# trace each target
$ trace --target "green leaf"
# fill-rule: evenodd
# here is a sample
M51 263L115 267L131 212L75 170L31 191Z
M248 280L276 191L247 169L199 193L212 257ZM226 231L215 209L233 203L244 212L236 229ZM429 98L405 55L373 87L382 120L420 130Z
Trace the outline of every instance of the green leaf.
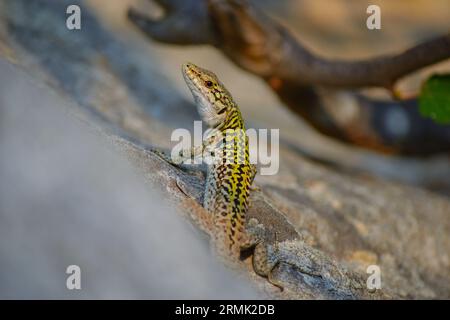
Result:
M423 85L419 99L419 109L421 114L432 119L436 122L442 124L450 124L450 74L443 74L441 75L433 75Z

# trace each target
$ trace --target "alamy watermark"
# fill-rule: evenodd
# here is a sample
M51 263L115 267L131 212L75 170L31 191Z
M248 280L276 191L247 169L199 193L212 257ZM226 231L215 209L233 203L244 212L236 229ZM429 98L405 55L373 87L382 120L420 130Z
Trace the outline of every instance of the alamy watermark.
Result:
M70 274L69 275L66 280L66 286L68 290L81 290L81 268L77 265L69 265L66 270L66 274Z
M366 23L366 25L369 30L380 30L381 28L381 8L377 5L369 5L367 8L366 13L371 15L367 18Z
M369 265L366 270L366 273L371 275L367 278L366 286L367 284L367 289L371 290L378 290L382 288L381 279L381 270L379 266L377 265Z
M69 15L66 20L66 25L67 29L72 30L80 30L81 28L81 10L79 6L77 5L69 5L66 10L66 14Z
M181 162L185 164L198 164L205 163L209 165L214 163L233 164L260 164L260 175L275 175L279 169L279 129L270 129L270 134L268 129L249 129L245 130L239 129L229 129L222 132L209 129L203 132L202 121L194 121L194 133L193 146L191 133L189 130L182 128L175 129L172 133L171 138L171 142L179 142L172 148L171 155L172 160L176 163ZM199 155L191 158L192 154L192 150L200 150ZM248 142L249 154L247 159L244 150ZM185 158L186 154L190 156Z

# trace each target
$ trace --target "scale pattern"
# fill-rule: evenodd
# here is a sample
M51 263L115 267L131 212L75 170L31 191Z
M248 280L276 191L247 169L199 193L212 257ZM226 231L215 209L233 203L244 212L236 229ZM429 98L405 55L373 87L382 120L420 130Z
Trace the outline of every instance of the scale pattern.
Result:
M186 63L183 67L183 76L196 101L198 109L203 121L212 129L211 134L215 137L214 142L208 149L215 160L209 165L208 169L203 207L211 214L212 226L211 234L214 248L220 257L232 258L238 258L243 244L247 241L245 230L246 213L249 205L250 188L256 173L256 167L250 163L249 152L249 142L245 130L245 125L240 110L225 87L212 72L201 68L191 63Z

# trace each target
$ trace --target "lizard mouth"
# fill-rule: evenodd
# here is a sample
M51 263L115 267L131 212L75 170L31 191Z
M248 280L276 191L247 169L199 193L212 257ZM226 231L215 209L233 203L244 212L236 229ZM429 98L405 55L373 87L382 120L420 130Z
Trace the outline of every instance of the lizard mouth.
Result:
M201 90L196 80L199 76L198 72L195 70L196 66L190 63L186 63L182 65L182 71L183 77L186 83L193 94L200 94Z
M191 83L193 83L195 78L195 77L199 77L199 72L195 71L199 68L193 64L188 62L189 63L184 63L182 66L182 70L183 76L186 82Z

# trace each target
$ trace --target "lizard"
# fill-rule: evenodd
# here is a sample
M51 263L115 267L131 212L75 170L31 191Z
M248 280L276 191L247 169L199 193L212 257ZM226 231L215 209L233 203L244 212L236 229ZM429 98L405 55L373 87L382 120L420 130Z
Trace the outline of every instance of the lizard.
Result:
M250 162L248 137L245 132L245 124L239 108L229 92L214 73L190 63L185 63L182 67L182 73L186 83L193 96L201 118L211 129L201 145L171 155L169 159L164 155L166 161L176 166L188 159L204 155L205 152L214 152L215 161L208 163L206 182L202 207L195 199L191 204L189 214L191 218L203 231L209 235L214 252L228 265L234 267L239 260L243 250L253 249L252 264L254 272L260 276L267 278L269 282L283 291L286 283L273 277L273 272L278 265L285 264L295 269L305 276L339 283L338 279L330 278L329 273L320 266L321 254L315 251L313 255L305 250L305 245L293 239L279 242L275 232L275 241L270 241L269 231L253 217L246 224L246 214L249 207L250 191L254 188L252 184L257 172L255 165ZM195 198L181 180L177 180L177 186L188 197Z
M255 165L250 163L249 156L249 141L245 131L245 124L239 108L229 92L214 73L191 63L184 63L182 67L182 73L185 81L192 94L202 121L206 123L210 130L202 145L185 150L181 150L178 154L172 154L169 160L164 154L164 159L177 166L186 160L203 155L208 152L212 152L213 160L208 166L203 202L203 206L189 212L192 220L204 231L210 236L213 248L218 257L229 265L235 266L239 260L242 250L253 249L252 263L255 273L268 279L268 281L283 290L283 286L272 278L272 271L279 262L274 254L268 255L269 248L264 242L264 232L256 219L251 219L246 229L246 213L248 209L250 192L257 170ZM183 187L179 185L184 194Z

